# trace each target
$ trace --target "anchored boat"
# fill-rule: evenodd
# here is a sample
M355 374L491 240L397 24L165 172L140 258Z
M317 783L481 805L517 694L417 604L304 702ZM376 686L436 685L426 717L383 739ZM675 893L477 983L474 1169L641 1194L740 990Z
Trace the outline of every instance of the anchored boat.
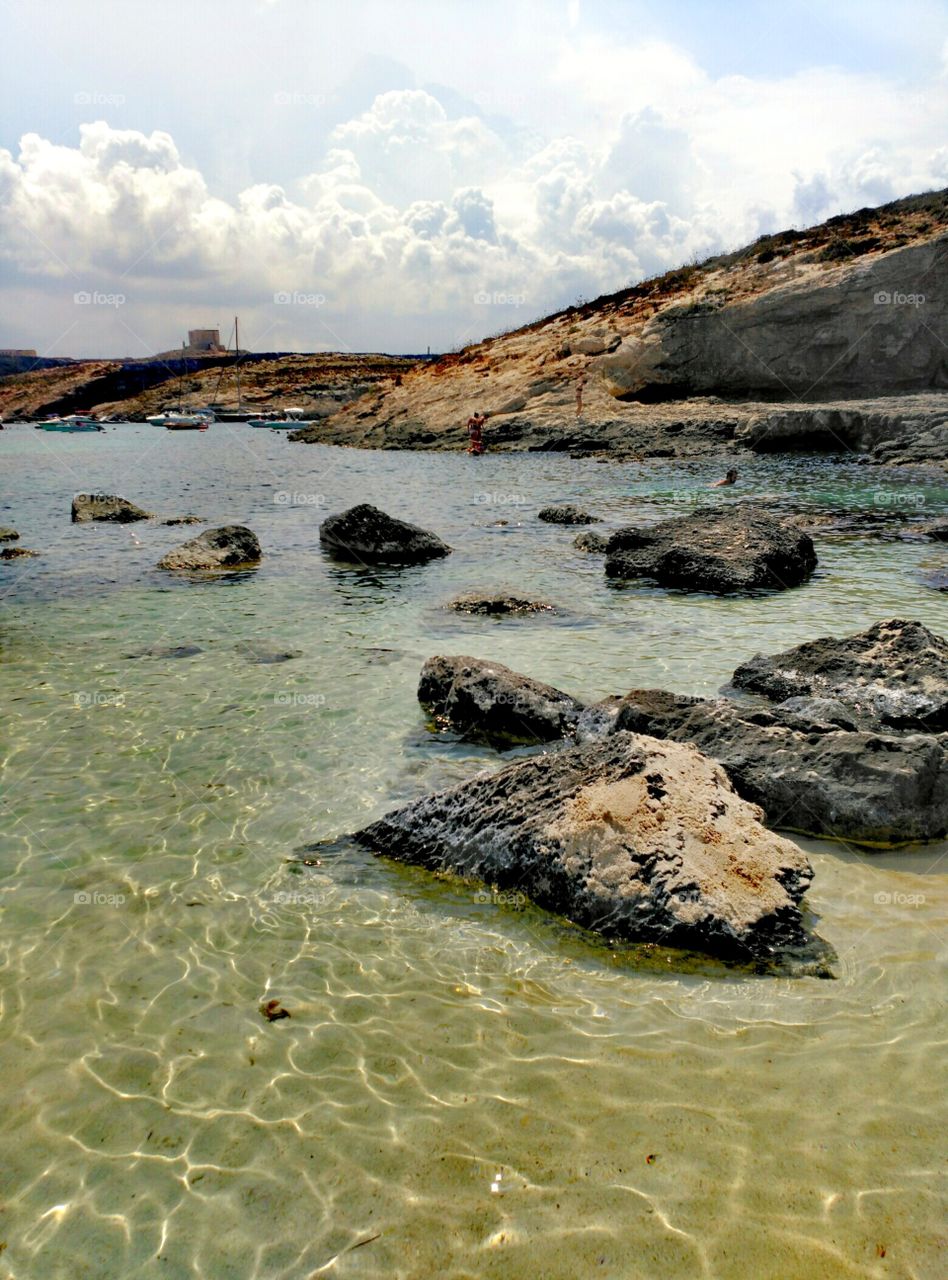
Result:
M103 427L93 418L88 416L74 414L63 417L55 416L36 424L37 429L54 432L71 433L88 433L105 431Z

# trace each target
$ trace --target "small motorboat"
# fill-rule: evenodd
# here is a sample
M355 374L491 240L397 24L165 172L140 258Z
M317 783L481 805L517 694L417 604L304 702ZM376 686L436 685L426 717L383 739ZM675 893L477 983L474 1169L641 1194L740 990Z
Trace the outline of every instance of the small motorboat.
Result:
M37 428L46 431L68 433L88 433L104 431L104 427L93 418L88 416L74 414L63 417L55 416L36 424Z
M210 424L214 420L213 414L205 410L188 412L183 411L164 411L146 418L146 422L150 425L164 427L170 430L207 430Z
M301 408L287 408L280 411L280 416L270 418L252 419L247 424L252 427L286 430L300 425L305 410Z

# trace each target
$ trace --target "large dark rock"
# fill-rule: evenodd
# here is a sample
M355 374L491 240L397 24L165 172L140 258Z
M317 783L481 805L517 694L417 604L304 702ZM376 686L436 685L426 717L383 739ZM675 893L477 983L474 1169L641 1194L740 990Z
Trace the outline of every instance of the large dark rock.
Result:
M948 738L925 734L886 734L842 729L834 718L834 705L787 706L756 710L725 700L693 699L659 690L635 691L584 712L583 725L598 731L647 733L659 738L692 744L722 765L739 794L763 808L767 825L822 836L832 836L871 846L938 839L948 833Z
M608 541L605 572L609 578L649 578L664 586L719 593L742 592L760 588L779 589L795 586L806 580L818 562L811 538L800 529L790 527L762 511L741 504L731 507L704 509L645 528L630 527L618 530Z
M774 655L758 655L736 669L732 680L736 687L758 693L778 703L799 696L830 697L850 708L858 722L868 727L935 732L948 731L948 642L918 622L889 619L856 634L841 638L827 637L808 642Z
M71 509L71 518L73 522L103 521L108 522L129 523L153 518L153 514L144 510L120 496L103 494L80 494L74 496Z
M419 702L440 722L475 740L502 746L556 741L568 733L578 718L583 704L553 687L517 673L502 664L465 656L437 656L428 660L422 670L418 691Z
M572 526L581 525L587 525L601 522L600 518L593 516L572 504L567 504L558 506L549 506L539 510L538 519L545 522Z
M319 535L321 544L335 558L355 563L378 564L409 564L420 563L450 554L452 549L433 533L420 527L397 519L369 504L361 504L328 518L320 526Z
M231 569L255 564L261 560L262 554L259 542L254 533L247 527L236 525L210 529L166 554L158 563L158 567L164 569L207 570Z
M503 889L520 891L545 907L608 936L669 944L742 958L772 960L809 942L799 906L813 874L802 850L760 826L760 811L737 796L720 767L690 747L622 733L597 743L535 757L424 798L359 831L355 838L374 852L439 871L480 878Z

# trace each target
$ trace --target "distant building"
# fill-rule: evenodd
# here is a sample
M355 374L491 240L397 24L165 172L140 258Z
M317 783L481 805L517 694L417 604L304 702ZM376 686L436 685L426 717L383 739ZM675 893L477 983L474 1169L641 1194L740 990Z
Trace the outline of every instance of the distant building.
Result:
M188 354L215 354L222 351L219 329L194 329L188 331Z

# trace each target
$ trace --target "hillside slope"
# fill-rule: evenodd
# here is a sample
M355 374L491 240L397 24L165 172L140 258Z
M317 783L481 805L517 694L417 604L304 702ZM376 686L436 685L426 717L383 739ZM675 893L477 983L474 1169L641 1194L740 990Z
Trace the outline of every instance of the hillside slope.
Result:
M752 446L770 435L761 425L780 403L782 447L794 441L840 445L860 449L893 442L909 419L915 436L939 429L948 412L948 190L832 219L817 227L764 237L743 250L676 271L476 344L384 384L324 422L295 434L301 440L403 448L464 448L466 418L478 409L490 415L484 438L495 447L530 449L595 449L660 455L708 452L735 440ZM892 397L909 397L901 409ZM786 424L791 408L799 420Z
M179 359L137 361L91 360L0 378L0 414L9 421L19 418L80 411L138 419L180 402L198 407L213 402L236 408L237 386L232 356L183 361ZM255 412L285 404L299 406L314 417L329 414L373 387L380 379L397 377L415 366L414 358L371 354L323 353L307 355L243 356L240 365L241 393L245 408Z

